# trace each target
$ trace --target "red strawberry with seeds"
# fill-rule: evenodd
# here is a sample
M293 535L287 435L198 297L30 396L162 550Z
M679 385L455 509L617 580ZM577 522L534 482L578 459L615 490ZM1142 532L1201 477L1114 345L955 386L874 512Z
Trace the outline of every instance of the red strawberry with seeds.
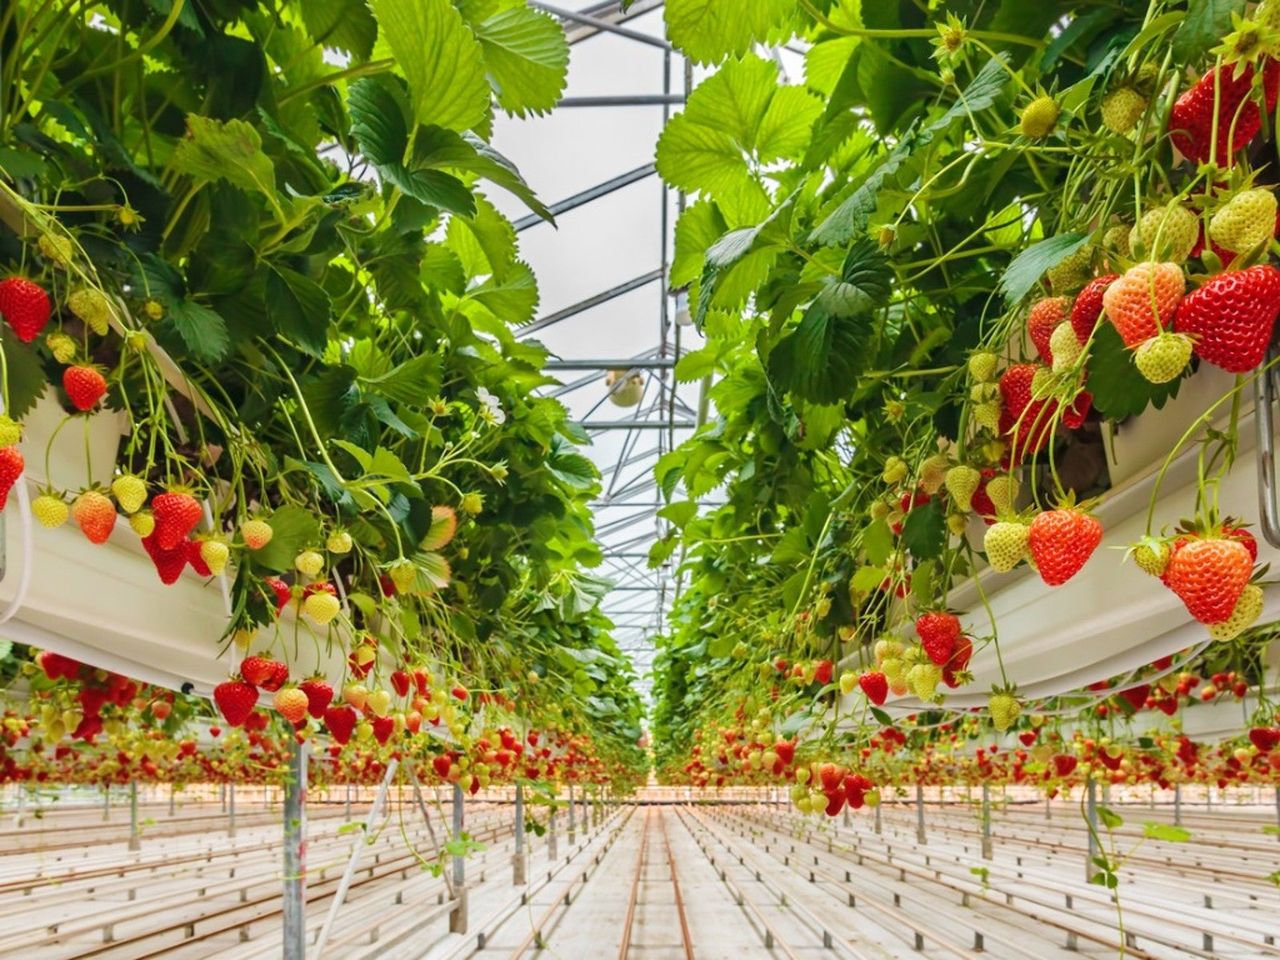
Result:
M217 685L213 693L215 702L226 723L233 727L240 727L246 722L257 703L258 693L254 686L244 680L234 677Z
M866 671L861 674L858 679L859 686L870 702L878 706L885 703L888 692L888 683L886 675L879 671Z
M817 662L815 666L815 682L823 686L827 685L831 682L834 671L834 663L828 659L824 659Z
M0 282L0 314L23 343L32 343L47 324L51 313L51 303L47 294L38 284L21 277L10 277Z
M1206 624L1220 623L1230 618L1240 597L1252 574L1253 562L1245 545L1238 540L1217 536L1191 537L1172 551L1163 580L1182 601L1195 619Z
M241 663L241 675L247 682L256 686L262 686L273 677L275 669L275 662L270 658L254 655L245 658Z
M313 677L302 682L298 687L308 698L308 711L313 718L320 719L325 716L326 710L333 701L334 691L331 685L322 677Z
M388 741L395 728L395 720L392 716L376 717L371 719L375 739L381 745L385 745Z
M14 446L0 448L0 511L5 507L9 493L24 471L24 459L18 447Z
M152 501L152 511L155 521L154 534L160 546L165 549L174 549L193 532L202 517L202 510L198 501L188 493L178 490L172 490L154 497Z
M277 692L288 681L289 677L288 665L281 661L271 661L271 674L258 685L269 692Z
M1196 354L1206 361L1232 373L1243 373L1254 369L1264 360L1280 305L1280 270L1269 264L1260 264L1243 270L1217 274L1182 300L1175 318L1175 331L1192 337Z
M1103 310L1103 295L1112 282L1118 279L1118 275L1111 274L1093 278L1077 295L1070 311L1070 322L1081 345L1087 342L1094 332Z
M1248 735L1250 742L1262 753L1268 753L1278 745L1280 745L1280 728L1253 727L1249 730Z
M1223 537L1241 542L1249 553L1251 561L1256 563L1258 556L1258 545L1256 539L1250 531L1241 526L1233 525L1229 521L1223 525Z
M1234 152L1245 146L1258 132L1262 124L1257 101L1252 96L1254 69L1247 65L1237 77L1234 65L1224 65L1209 71L1177 99L1170 113L1169 123L1170 138L1174 146L1193 163L1198 165L1212 159L1220 166L1231 166ZM1268 113L1274 112L1280 81L1280 63L1268 57L1265 67L1263 84ZM1215 139L1215 107L1217 115Z
M1032 399L1032 384L1038 370L1046 369L1039 364L1023 363L1013 365L1006 369L999 380L1002 408L999 425L1001 433L1007 436L1012 444L1012 456L1020 461L1023 456L1038 452L1051 434L1058 408L1057 401L1050 399Z
M188 552L184 544L170 550L166 550L160 547L153 533L147 537L141 538L141 543L151 559L162 582L167 585L175 583L181 576L188 562Z
M292 590L288 583L277 577L266 577L263 582L273 591L276 607L276 615L278 618L292 599Z
M955 689L959 684L961 679L958 675L967 670L972 657L973 649L972 642L968 636L962 634L957 641L951 658L943 668L943 682L949 687Z
M329 706L324 711L324 722L334 740L340 744L346 744L350 739L357 721L357 715L354 709L347 705Z
M397 670L392 673L390 678L391 683L397 694L402 697L408 694L411 681L409 674L403 670Z
M82 413L93 409L107 392L107 383L101 372L92 366L84 365L77 365L66 368L63 373L63 387L73 406Z
M945 611L936 611L923 614L915 620L915 629L925 653L933 663L942 666L949 662L954 653L957 642L962 633L962 628L959 620L955 615Z
M1065 507L1040 513L1033 520L1029 528L1028 546L1044 582L1052 587L1066 582L1080 570L1100 543L1103 535L1102 525L1097 518L1074 506Z

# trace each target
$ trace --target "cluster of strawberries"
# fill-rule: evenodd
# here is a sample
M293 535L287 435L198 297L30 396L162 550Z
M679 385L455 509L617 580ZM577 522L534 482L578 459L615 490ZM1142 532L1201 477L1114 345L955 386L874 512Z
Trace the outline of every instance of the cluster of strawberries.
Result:
M119 674L95 669L76 660L50 651L41 651L35 660L48 679L71 681L79 687L75 698L79 709L63 713L65 732L73 738L92 743L103 730L103 709L110 704L123 709L132 702L141 687L137 682Z

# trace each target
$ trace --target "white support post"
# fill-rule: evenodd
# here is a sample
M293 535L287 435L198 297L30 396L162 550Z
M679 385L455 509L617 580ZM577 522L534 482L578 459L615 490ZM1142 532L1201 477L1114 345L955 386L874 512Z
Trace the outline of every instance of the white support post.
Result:
M415 800L427 828L433 852L433 856L438 862L441 858L441 848L415 772L414 766L411 762L405 768L413 787ZM455 896L452 879L448 870L443 870L442 874L450 899ZM439 806L437 793L437 806Z
M554 799L553 800L549 817L548 838L548 857L550 861L555 861L558 857L557 811Z
M355 837L346 867L337 891L331 902L327 916L318 934L314 956L314 960L320 960L338 913L344 903L364 849L369 843L381 814L390 783L394 777L399 764L399 760L391 759L373 804L365 821L363 832Z
M1275 790L1275 801L1277 825L1280 829L1280 786L1277 786ZM1277 831L1277 839L1280 840L1280 830Z
M309 742L298 743L291 737L291 746L288 780L285 787L283 809L284 868L283 899L283 931L282 960L306 960L305 901L306 876L305 857L306 828L305 807L307 785Z
M515 788L514 809L514 827L513 884L518 886L526 884L527 860L525 848L525 832L523 792L523 787L522 783L517 783Z
M916 803L917 823L916 838L918 843L923 845L928 842L925 830L925 823L923 793L922 785L916 784Z
M137 786L136 780L131 780L129 787L130 819L130 834L128 844L129 851L140 851L140 839L138 819L138 809Z
M1174 824L1180 827L1182 820L1181 812L1182 802L1182 798L1181 783L1176 783L1174 787Z
M574 795L573 785L571 782L568 787L568 812L569 816L568 831L568 841L571 846L576 842L576 807Z
M235 795L235 784L233 782L227 785L226 792L228 807L228 837L233 838L236 836L236 818Z
M352 813L352 786L350 782L345 785L345 816L347 820L350 820Z
M991 816L989 784L985 782L982 785L981 817L982 821L982 835L981 854L984 859L991 860L993 856L993 851L991 833Z
M108 822L110 818L110 785L106 784L103 788L103 822Z
M168 814L171 819L176 816L176 784L170 782L169 803L169 810Z
M877 803L875 807L874 816L874 831L877 835L882 833L882 803Z
M450 915L450 933L466 934L468 926L468 900L465 879L465 857L456 854L453 858L452 866L454 895L456 900L455 909ZM459 784L455 782L453 793L453 839L459 839L464 831L464 791Z

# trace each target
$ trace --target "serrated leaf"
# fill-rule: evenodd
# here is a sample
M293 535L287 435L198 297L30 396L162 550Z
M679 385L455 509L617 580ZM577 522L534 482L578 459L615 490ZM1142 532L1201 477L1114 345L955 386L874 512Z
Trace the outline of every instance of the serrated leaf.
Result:
M935 498L927 504L915 508L908 513L903 523L902 539L905 547L917 561L921 561L941 556L946 543L947 532L945 519L940 500Z
M172 154L170 165L176 172L187 175L200 182L226 181L241 189L262 194L280 216L281 212L275 181L274 165L262 149L262 142L257 130L243 120L232 119L225 122L191 113L187 118L187 135L179 141Z
M857 569L850 580L851 588L861 593L869 593L877 589L887 576L887 572L884 568L873 566L862 566Z
M381 377L359 379L362 390L373 391L399 403L422 407L437 395L440 389L442 372L440 357L434 353L420 353L389 371Z
M416 554L414 558L415 564L418 568L420 577L424 577L434 590L444 590L450 585L452 573L450 565L446 558L438 553L430 552Z
M46 388L47 382L39 357L31 347L21 342L5 324L0 329L0 348L4 353L6 381L2 384L8 404L7 414L15 420L21 420L33 407Z
M1039 281L1045 272L1085 246L1091 240L1088 234L1064 233L1043 240L1024 249L1011 261L1001 279L1000 288L1008 304L1013 305L1021 301Z
M316 282L289 268L278 264L267 263L266 295L267 313L279 333L293 341L299 348L319 358L327 346L331 305L328 293Z
M894 548L893 534L888 524L883 520L873 520L862 532L862 546L868 560L875 565L883 565L888 559Z
M890 727L894 726L892 718L883 710L875 706L871 706L870 711L874 718L884 727Z
M299 9L308 34L322 46L337 49L350 54L358 60L367 60L372 52L377 34L377 23L364 0L300 0Z
M490 94L481 46L454 5L447 0L372 0L372 7L379 24L380 32L408 83L413 118L421 124L434 124L457 131L478 127L488 118Z
M364 157L376 166L399 164L403 162L408 142L408 128L400 93L385 78L371 77L356 79L348 89L347 104L351 122L351 131Z
M695 382L715 372L717 351L709 346L686 354L677 361L674 370L675 379L679 382L684 383Z
M770 162L786 158L795 158L802 154L810 140L813 125L823 111L824 105L822 100L800 87L786 86L778 89L761 121L755 137L755 154L761 162Z
M202 361L211 363L225 358L230 346L230 338L226 323L222 316L210 308L189 299L184 299L169 305L167 316L193 357Z
M788 31L798 8L791 0L750 0L749 4L740 0L668 0L664 5L664 18L669 39L695 62L706 63L719 61L727 55L745 54L756 44Z
M379 167L379 172L402 192L424 204L463 216L474 216L476 212L475 198L468 186L456 177L440 170L427 168L410 170L398 163Z
M546 13L520 5L496 14L477 25L475 32L483 49L489 80L499 103L506 111L520 117L549 112L559 99L565 85L569 58L569 47L560 24Z
M1194 63L1199 61L1231 31L1233 14L1243 14L1246 6L1246 0L1188 0L1186 15L1173 37L1172 50L1174 58L1181 63Z

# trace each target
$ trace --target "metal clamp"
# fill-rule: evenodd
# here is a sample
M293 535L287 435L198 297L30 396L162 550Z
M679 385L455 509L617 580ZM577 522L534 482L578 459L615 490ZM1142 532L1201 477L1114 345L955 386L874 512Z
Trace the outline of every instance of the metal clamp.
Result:
M1268 353L1264 370L1254 381L1256 448L1258 471L1258 485L1260 529L1264 538L1271 546L1280 547L1280 506L1277 502L1277 472L1275 456L1274 403L1277 392L1277 372L1273 364L1278 354L1274 347Z

